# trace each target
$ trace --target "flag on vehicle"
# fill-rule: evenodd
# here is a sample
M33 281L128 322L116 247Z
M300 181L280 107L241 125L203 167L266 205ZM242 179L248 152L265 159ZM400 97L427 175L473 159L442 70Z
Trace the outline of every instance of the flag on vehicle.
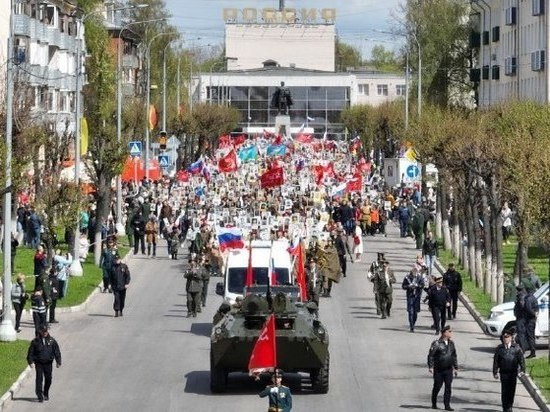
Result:
M271 372L275 370L277 363L276 336L275 331L275 315L271 314L267 319L253 348L248 364L249 376L259 375L260 373Z
M233 228L222 227L218 229L217 234L220 251L224 251L228 249L240 249L244 248L244 243L242 239L242 232L240 228L231 227Z

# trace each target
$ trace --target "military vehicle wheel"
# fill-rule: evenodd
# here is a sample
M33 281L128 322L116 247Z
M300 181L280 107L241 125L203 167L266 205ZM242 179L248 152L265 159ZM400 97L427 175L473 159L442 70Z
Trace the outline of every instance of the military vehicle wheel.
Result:
M210 388L213 393L218 393L225 392L227 387L228 373L225 369L219 367L215 367L214 364L212 354L210 356Z
M324 364L322 368L311 371L310 376L311 381L313 390L317 393L323 394L328 393L329 389L329 369L330 357L328 352Z

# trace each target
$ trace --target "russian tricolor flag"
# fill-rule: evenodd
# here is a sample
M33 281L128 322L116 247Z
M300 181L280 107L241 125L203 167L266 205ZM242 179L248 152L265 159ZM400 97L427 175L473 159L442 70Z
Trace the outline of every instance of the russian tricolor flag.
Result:
M219 228L217 233L220 250L222 252L228 249L239 249L244 248L244 243L242 239L242 231L238 228L233 227L231 228Z
M201 159L198 160L190 165L187 169L188 172L192 174L198 174L202 172L203 168L203 163Z

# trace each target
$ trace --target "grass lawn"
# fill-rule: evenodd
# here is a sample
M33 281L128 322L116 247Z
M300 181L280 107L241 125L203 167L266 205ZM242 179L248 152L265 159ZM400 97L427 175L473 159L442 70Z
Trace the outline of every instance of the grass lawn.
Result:
M550 400L550 362L547 355L547 350L537 351L540 357L526 360L526 370L535 382L547 400ZM462 272L463 284L463 291L474 305L482 317L488 317L491 308L497 304L492 302L490 296L486 294L480 289L476 287L474 282L466 275ZM529 247L528 252L528 263L535 271L543 283L548 281L549 263L548 253L542 249L537 247ZM512 243L508 245L503 245L503 261L505 273L513 273L517 243L515 239L511 238ZM440 250L439 257L440 262L446 267L448 263L452 262L456 264L458 259L453 257L450 251L444 250ZM460 265L456 265L458 270L464 269Z
M541 357L526 360L526 370L536 383L539 388L548 401L550 398L550 363L546 353L542 351L538 351Z
M82 264L84 276L80 277L70 277L67 296L58 301L57 307L66 307L75 306L83 303L102 279L102 272L100 268L95 266L93 254L89 254L87 260ZM25 247L21 247L17 249L15 261L15 273L22 273L26 275L26 279L25 283L27 291L30 293L34 288L33 265L33 258L35 251ZM119 246L120 256L125 256L129 249L124 246ZM26 308L30 308L30 299L27 303ZM60 245L62 250L64 245Z
M0 374L0 396L7 392L8 390L25 368L27 364L26 359L27 352L30 342L25 340L18 340L14 342L0 342L0 363L2 372Z

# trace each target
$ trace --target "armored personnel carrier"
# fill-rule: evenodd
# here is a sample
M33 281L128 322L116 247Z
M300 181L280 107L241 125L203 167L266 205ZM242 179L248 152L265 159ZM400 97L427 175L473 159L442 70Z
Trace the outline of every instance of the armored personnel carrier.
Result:
M299 302L299 290L297 286L261 286L249 287L245 292L245 297L239 305L229 308L225 304L225 313L216 315L211 336L210 365L210 382L212 392L222 392L226 390L229 372L248 372L247 367L254 345L267 318L271 313L275 313L277 357L278 367L288 372L302 372L309 373L313 390L318 393L327 393L329 389L329 337L325 328L315 314L316 307L310 307L311 303Z

